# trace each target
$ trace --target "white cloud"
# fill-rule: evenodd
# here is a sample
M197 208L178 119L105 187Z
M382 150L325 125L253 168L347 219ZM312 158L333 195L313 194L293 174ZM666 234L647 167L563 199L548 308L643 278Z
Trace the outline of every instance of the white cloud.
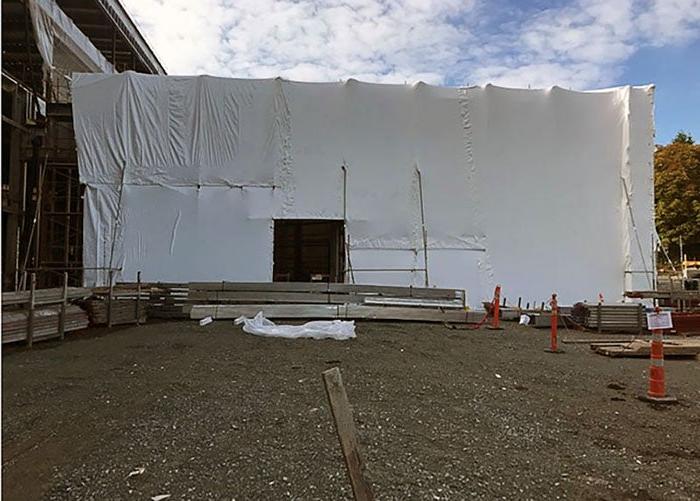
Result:
M353 78L369 81L397 83L423 81L436 84L495 83L502 85L544 87L555 84L568 87L587 88L608 85L620 74L622 64L642 46L686 43L700 36L700 0L575 0L567 5L538 12L517 11L518 3L509 4L513 13L501 16L502 0L197 0L122 0L170 74L212 74L224 76L263 78L276 76L305 81L330 81Z
M642 46L660 46L685 43L700 35L700 0L614 0L578 0L564 7L546 10L526 21L519 32L501 42L500 51L488 59L482 60L482 64L474 73L474 79L479 82L490 81L499 85L544 87L555 85L577 88L588 88L608 85L615 81L622 71L624 62ZM504 66L503 60L510 62Z

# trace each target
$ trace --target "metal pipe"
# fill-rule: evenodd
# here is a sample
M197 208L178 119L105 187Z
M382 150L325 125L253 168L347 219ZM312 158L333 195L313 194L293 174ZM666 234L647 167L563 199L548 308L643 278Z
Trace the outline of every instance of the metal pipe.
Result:
M48 160L48 152L45 157L44 168L40 170L39 182L37 188L37 198L34 217L33 219L26 251L23 262L22 269L26 271L26 269L31 251L32 243L34 239L34 234L38 223L40 212L44 178L46 170L46 164ZM36 262L37 266L39 264L38 259L38 248L37 246ZM26 287L26 283L22 284L22 288ZM38 241L38 235L37 237L37 243Z
M341 166L343 174L343 218L345 238L346 248L346 255L347 267L343 273L343 279L345 282L347 272L349 272L352 284L355 283L354 273L351 261L350 252L351 247L349 231L347 225L347 169L344 162Z
M425 287L429 287L428 262L427 233L426 225L425 220L425 216L423 196L422 179L421 173L416 164L415 168L417 175L419 191L419 197L421 220L423 242L423 246L425 275Z
M626 199L626 204L628 208L630 217L630 221L635 234L635 238L637 242L640 254L640 258L642 262L644 269L647 273L646 276L650 287L654 287L649 277L648 270L643 254L643 250L634 218L627 186L625 179L621 177L622 182Z

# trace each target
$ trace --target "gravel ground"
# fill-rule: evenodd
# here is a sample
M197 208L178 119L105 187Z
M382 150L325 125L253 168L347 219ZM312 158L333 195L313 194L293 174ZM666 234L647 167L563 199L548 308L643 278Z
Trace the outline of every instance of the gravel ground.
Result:
M647 360L612 359L591 353L586 344L565 344L566 354L544 354L548 332L507 324L502 332L451 330L439 325L408 323L359 323L357 339L349 342L265 339L246 334L230 322L220 321L203 328L192 322L161 323L74 335L63 345L42 343L33 350L4 350L2 374L3 499L147 499L160 494L171 494L170 499L350 499L351 493L320 377L322 370L339 365L354 410L368 475L378 499L700 499L700 361L667 361L668 385L681 404L658 409L635 399L645 389Z

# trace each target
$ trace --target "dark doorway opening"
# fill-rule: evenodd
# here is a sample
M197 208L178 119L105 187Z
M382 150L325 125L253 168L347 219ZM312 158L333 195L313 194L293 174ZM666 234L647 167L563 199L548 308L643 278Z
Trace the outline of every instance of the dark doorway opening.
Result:
M344 266L344 221L337 220L283 219L274 221L273 281L309 282L313 281L326 282L343 282Z

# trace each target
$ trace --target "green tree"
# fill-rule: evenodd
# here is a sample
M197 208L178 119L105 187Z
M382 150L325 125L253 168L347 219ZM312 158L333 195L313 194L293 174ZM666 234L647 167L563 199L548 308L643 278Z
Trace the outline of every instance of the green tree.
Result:
M665 246L672 248L677 252L679 238L683 239L684 244L688 250L689 257L700 252L700 145L695 145L692 136L681 131L670 145L657 147L654 160L656 219L657 230Z
M693 136L683 131L679 131L673 141L673 143L694 144Z

